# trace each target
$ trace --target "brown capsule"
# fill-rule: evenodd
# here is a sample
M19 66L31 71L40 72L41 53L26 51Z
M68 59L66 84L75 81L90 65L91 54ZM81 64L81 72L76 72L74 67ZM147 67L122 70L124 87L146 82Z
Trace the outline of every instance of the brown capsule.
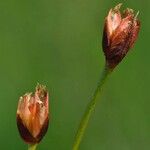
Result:
M37 85L36 90L34 94L30 93L25 94L23 97L20 97L18 105L17 114L17 125L20 135L25 142L29 144L35 144L40 142L47 131L49 122L49 108L48 103L49 99L48 97L48 93L44 85Z
M114 69L122 60L126 55L129 50L133 46L135 41L136 41L139 31L140 27L140 23L138 19L137 20L137 15L134 15L133 10L128 8L126 9L122 15L120 11L121 3L114 8L109 11L108 15L105 20L103 35L103 42L102 40L103 50L105 55L106 61L107 66L111 69Z

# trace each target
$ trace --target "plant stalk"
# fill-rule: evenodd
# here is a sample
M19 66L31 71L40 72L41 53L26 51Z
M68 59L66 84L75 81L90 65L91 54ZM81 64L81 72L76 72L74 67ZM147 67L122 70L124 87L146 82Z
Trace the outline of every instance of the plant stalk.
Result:
M36 150L37 144L32 144L30 145L29 143L28 148L28 150Z
M86 129L90 118L92 113L93 113L94 110L97 102L99 100L98 96L101 94L102 90L104 84L107 79L108 75L113 71L111 70L107 67L107 66L106 64L103 70L98 83L94 93L88 105L87 106L82 118L79 125L75 138L72 150L78 150L81 142L82 140Z

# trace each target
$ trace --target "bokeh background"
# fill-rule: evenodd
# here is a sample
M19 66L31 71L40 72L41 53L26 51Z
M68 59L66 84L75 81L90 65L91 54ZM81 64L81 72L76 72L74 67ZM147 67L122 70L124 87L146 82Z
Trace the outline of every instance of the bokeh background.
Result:
M106 0L27 0L23 1L17 0L1 0L0 3L0 149L11 150L27 149L27 145L20 138L16 125L16 110L19 97L26 92L34 91L37 82L44 84L48 87L50 93L51 121L48 132L38 148L40 150L71 150L75 132L87 104L96 86L101 71L104 64L104 57L101 48L101 44L103 24L104 19L109 9L119 3L124 2L123 8L129 7L140 11L140 18L142 26L138 40L132 50L110 77L104 89L103 95L97 106L89 125L80 149L83 150L150 150L150 68L150 53L149 48L150 22L149 18L150 0L112 0L114 1Z

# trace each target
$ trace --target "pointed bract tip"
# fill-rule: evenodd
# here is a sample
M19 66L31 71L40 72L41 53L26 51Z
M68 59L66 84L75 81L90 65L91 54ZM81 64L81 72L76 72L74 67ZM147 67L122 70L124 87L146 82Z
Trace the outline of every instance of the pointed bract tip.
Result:
M123 16L125 17L130 16L134 17L134 10L129 8L125 9L123 12Z
M126 11L130 14L134 13L134 10L130 8L127 8Z
M39 88L46 89L46 86L39 83L37 83L36 88Z
M135 14L134 20L137 20L138 14L139 16L139 11L137 11L136 16Z
M122 3L119 3L119 4L115 6L113 10L115 11L119 11L120 7L121 9Z
M46 86L41 84L37 83L36 90L37 91L41 90L46 92L47 91Z

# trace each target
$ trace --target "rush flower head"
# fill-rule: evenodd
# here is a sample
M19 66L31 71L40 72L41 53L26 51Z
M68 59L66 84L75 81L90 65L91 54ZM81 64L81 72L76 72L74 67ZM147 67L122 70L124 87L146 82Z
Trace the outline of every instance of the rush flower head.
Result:
M103 50L105 55L107 67L111 68L109 69L114 69L121 61L126 55L129 50L133 46L135 41L136 41L139 31L140 27L140 23L138 19L137 18L138 13L135 15L134 16L133 10L128 8L121 14L120 10L121 4L119 4L114 8L109 11L108 15L105 20L103 35L103 42L102 40Z
M48 99L48 93L45 86L37 84L36 90L34 94L30 93L26 93L24 96L20 97L18 105L17 114L17 124L20 135L26 143L31 144L35 144L40 142L43 137L46 133L48 128L49 120L49 115L48 117L49 112Z

